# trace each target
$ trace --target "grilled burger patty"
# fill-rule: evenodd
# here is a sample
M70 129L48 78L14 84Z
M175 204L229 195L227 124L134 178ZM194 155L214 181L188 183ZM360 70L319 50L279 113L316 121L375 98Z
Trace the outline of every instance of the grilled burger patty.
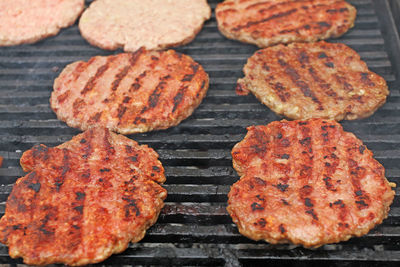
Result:
M115 50L121 47L124 51L131 52L135 51L141 47L148 49L159 49L186 44L192 41L196 35L201 29L205 20L209 19L211 15L211 10L206 0L96 0L85 11L80 19L79 28L83 37L90 43L103 49Z
M249 58L244 68L245 77L238 80L237 94L247 94L249 90L264 104L277 113L292 119L306 119L316 117L339 120L345 119L350 120L368 117L384 104L389 93L387 85L384 79L378 75L368 70L367 66L355 51L343 44L320 42L314 43L295 43L287 45L279 45L257 51L253 56Z
M218 4L216 8L216 17L220 32L228 38L254 44L260 47L267 47L275 44L295 42L311 42L332 37L338 37L347 32L349 28L353 27L356 15L356 9L345 1L339 0L241 0L227 0L222 3Z
M171 50L165 51L148 51L140 49L134 53L128 53L109 56L95 56L87 62L80 61L68 65L54 82L54 90L51 96L50 103L58 118L64 121L70 126L84 130L94 125L99 125L124 134L148 131L158 129L164 129L178 124L184 119L188 117L201 102L207 91L209 82L208 76L201 66L189 57Z
M39 145L25 152L20 160L24 170L31 172L18 180L7 200L5 214L0 221L0 241L9 246L9 253L12 258L23 257L25 263L37 265L60 263L71 265L79 265L100 262L114 253L119 253L126 249L129 242L137 242L143 238L146 230L156 221L166 195L166 190L158 184L165 181L164 170L155 151L144 145L140 146L134 141L101 128L93 128L54 148L49 148L43 145Z
M358 139L351 133L343 131L341 125L334 121L319 119L311 119L304 121L276 121L264 126L250 126L246 137L232 149L233 165L241 177L231 188L227 210L238 227L240 233L254 240L264 240L271 243L289 243L300 244L306 247L317 247L325 244L348 240L353 236L362 236L387 217L395 193L390 186L395 186L386 180L383 166L373 158L372 152Z
M72 25L84 9L84 0L0 0L0 46L9 46L27 43L33 43L48 37L56 35L62 28Z

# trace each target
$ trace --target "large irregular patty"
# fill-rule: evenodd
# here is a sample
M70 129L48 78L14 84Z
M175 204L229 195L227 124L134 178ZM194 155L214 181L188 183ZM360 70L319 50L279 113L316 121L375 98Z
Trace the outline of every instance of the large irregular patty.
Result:
M147 51L141 49L133 53L127 53L110 56L97 56L92 58L87 62L79 61L68 65L54 82L54 90L51 96L50 103L58 118L64 121L70 126L85 130L93 125L99 125L124 134L149 131L156 129L164 129L178 124L184 119L188 117L201 102L207 91L209 82L208 76L202 67L190 57L171 50L165 51Z
M98 0L93 2L83 14L80 20L79 26L82 36L90 43L103 49L114 50L121 47L125 51L133 52L141 47L148 49L159 49L186 44L193 40L197 33L200 31L205 20L209 19L211 15L211 10L206 0Z
M365 63L355 51L343 44L320 42L314 43L295 43L287 45L278 45L257 51L253 56L249 58L244 68L245 77L238 80L237 94L247 94L249 90L263 103L275 112L292 119L305 119L318 117L322 118L340 120L345 119L350 120L367 117L373 114L378 108L384 104L389 93L385 80L380 76L370 71Z
M276 121L264 126L250 126L246 137L232 149L233 165L241 177L231 188L227 209L242 234L254 240L264 240L271 243L289 243L300 244L306 247L317 247L325 244L348 240L353 236L362 236L387 217L395 193L390 186L395 186L386 180L383 166L373 158L372 152L358 139L351 133L343 131L341 125L333 120L311 119L307 121Z
M62 28L72 25L84 9L84 0L0 0L0 46L9 46L27 43L33 43L45 38L56 35Z
M356 15L356 9L345 1L341 0L250 0L228 0L217 5L216 10L216 18L218 23L218 27L222 34L231 39L239 40L243 42L255 44L260 47L267 47L275 44L295 42L311 42L332 37L338 37L347 32L349 28L353 27Z
M49 148L43 145L36 146L24 153L21 159L23 170L31 172L18 180L7 200L5 214L0 221L0 241L9 246L9 253L12 258L23 257L25 263L37 265L60 263L71 265L80 265L102 261L114 253L119 253L126 249L129 242L137 242L143 238L146 230L156 221L166 195L166 190L158 184L165 181L164 170L155 151L144 145L140 146L134 141L101 128L93 128L54 148Z

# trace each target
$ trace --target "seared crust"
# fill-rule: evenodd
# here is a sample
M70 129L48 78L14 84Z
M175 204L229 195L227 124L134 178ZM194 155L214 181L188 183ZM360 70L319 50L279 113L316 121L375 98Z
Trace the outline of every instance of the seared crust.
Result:
M244 68L245 77L238 80L237 94L247 94L249 90L263 103L276 113L292 119L324 118L338 120L346 119L350 120L368 117L384 104L389 93L385 80L380 76L370 71L365 63L355 51L343 44L320 41L316 43L295 43L287 45L279 45L257 51L248 61Z
M208 5L206 0L176 0L172 1L164 0L97 0L90 5L83 14L80 20L79 26L82 36L90 43L103 49L112 50L120 48L127 52L134 52L142 46L149 50L165 48L187 44L193 40L202 27L205 20L209 19L211 15L211 9Z
M127 53L104 57L100 56L94 57L87 62L80 61L68 65L54 82L54 90L51 95L50 104L60 120L64 121L70 126L85 130L94 125L105 127L117 132L125 134L150 131L157 129L165 129L178 124L184 119L191 115L195 108L199 105L206 94L209 82L208 76L202 67L190 57L171 50L165 51L148 51L140 49L133 54Z
M303 42L312 42L333 37L338 37L347 32L349 28L353 27L356 15L356 9L345 1L339 0L227 0L222 3L218 4L216 8L216 18L218 23L218 27L222 34L228 38L254 44L260 47L266 47L280 43Z
M156 221L166 196L166 190L158 184L165 181L164 170L155 151L146 146L140 146L134 141L101 128L93 128L54 148L49 148L43 145L36 146L24 153L21 159L21 165L25 171L31 171L28 175L18 179L7 201L5 214L0 221L0 241L9 246L9 253L12 258L23 257L25 263L37 265L60 263L71 265L81 265L99 262L113 254L123 252L130 242L137 242L143 238L147 229Z
M34 43L45 38L56 35L61 29L72 25L84 9L84 0L2 0L0 3L0 46L10 46L28 43Z
M341 125L333 120L311 119L307 121L277 121L264 126L250 126L245 138L232 149L233 165L241 177L231 188L227 210L238 227L240 233L254 240L264 240L270 243L292 243L310 247L318 247L325 244L338 242L347 240L353 236L362 236L387 217L395 192L390 189L392 185L386 180L383 166L373 158L372 152L358 139L351 133L343 131Z

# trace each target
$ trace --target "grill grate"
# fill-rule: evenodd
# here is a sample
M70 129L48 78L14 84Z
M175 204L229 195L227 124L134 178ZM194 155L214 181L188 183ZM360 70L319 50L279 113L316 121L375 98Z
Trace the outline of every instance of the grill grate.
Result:
M129 136L142 144L147 144L157 150L166 169L168 197L164 208L157 222L139 244L131 244L123 254L111 256L104 264L174 265L223 265L228 266L276 264L318 266L322 264L346 266L369 263L377 266L383 262L387 265L399 266L400 262L400 189L396 188L396 197L388 218L378 227L362 238L354 238L347 242L324 246L313 251L290 245L272 245L262 242L254 242L240 235L225 210L229 187L239 178L231 166L230 151L234 144L242 139L249 125L262 124L281 119L251 96L236 96L234 89L237 78L242 77L242 67L257 48L253 46L225 39L218 33L214 13L194 42L176 49L191 56L203 66L210 76L210 88L206 98L192 116L176 127L166 130ZM106 55L112 53L89 46L80 35L77 25L64 30L57 36L33 45L26 45L0 49L0 154L5 159L0 172L0 215L4 214L5 202L15 180L24 174L19 165L19 159L23 152L39 142L54 147L80 132L58 121L48 102L54 80L66 64L78 60L86 60L95 55ZM350 0L358 11L355 27L344 36L331 42L342 42L354 48L373 71L381 75L388 81L391 93L386 104L371 117L363 120L342 123L345 129L354 133L361 138L385 167L388 179L399 184L400 166L400 41L389 3L394 6L397 1L383 0ZM0 263L15 264L23 261L10 259L5 245L0 245ZM208 0L214 10L218 1Z

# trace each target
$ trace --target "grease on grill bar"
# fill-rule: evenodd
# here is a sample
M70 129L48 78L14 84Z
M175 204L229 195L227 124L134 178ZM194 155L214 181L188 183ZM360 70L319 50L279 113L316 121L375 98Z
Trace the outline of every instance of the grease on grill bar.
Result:
M258 47L228 40L219 35L214 14L193 42L176 50L189 55L201 64L210 75L210 87L207 96L193 115L176 127L167 130L129 136L142 144L147 144L157 151L166 170L167 181L165 186L169 193L166 204L157 222L140 243L131 245L124 253L110 257L104 264L173 265L190 265L251 266L265 264L267 260L272 263L287 265L293 264L311 266L332 265L336 266L370 264L378 265L384 261L386 265L398 266L400 262L400 189L396 188L396 195L388 217L382 224L362 238L354 238L347 242L324 246L316 250L309 250L288 245L272 245L262 242L254 242L240 235L225 210L229 188L238 178L232 167L230 152L233 145L243 138L247 126L267 123L280 118L261 104L252 96L236 96L234 89L238 78L243 76L242 67ZM3 165L0 169L0 213L4 215L5 201L16 179L24 174L18 164L21 153L39 142L54 147L80 132L57 120L49 105L49 99L54 79L66 64L78 60L86 60L95 55L107 55L111 53L91 46L83 40L76 25L68 29L62 30L59 35L34 45L26 45L0 49L0 156L4 157ZM348 2L357 7L358 13L354 28L340 38L328 41L345 43L357 51L372 71L384 77L389 84L390 94L386 104L371 117L363 120L342 123L345 130L355 133L374 153L376 159L383 164L389 181L398 183L400 175L400 81L395 71L400 69L400 44L395 34L395 26L392 22L388 1L354 0ZM0 245L0 263L13 264L23 262L9 258L6 246ZM217 0L209 0L210 5L215 8Z

